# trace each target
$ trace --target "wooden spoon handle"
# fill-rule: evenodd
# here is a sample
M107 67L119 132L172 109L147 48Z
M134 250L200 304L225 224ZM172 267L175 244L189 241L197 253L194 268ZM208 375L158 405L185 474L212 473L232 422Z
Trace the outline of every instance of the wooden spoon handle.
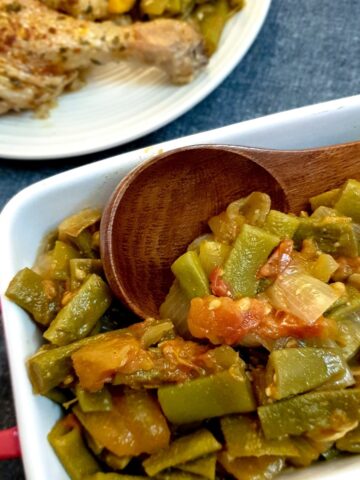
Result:
M275 177L283 189L287 197L290 211L297 213L306 207L310 197L330 189L338 187L347 179L352 178L360 180L360 142L354 142L345 144L299 151L287 151L265 150L253 148L231 147L240 154L249 158L264 168Z

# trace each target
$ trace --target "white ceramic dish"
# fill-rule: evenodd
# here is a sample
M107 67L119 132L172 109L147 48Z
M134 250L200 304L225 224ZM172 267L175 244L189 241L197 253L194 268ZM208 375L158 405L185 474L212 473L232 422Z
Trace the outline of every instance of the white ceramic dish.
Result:
M88 165L60 174L35 184L22 191L11 200L0 215L0 230L1 234L0 257L1 272L0 291L4 292L10 279L21 268L32 265L42 236L57 225L61 219L84 206L102 206L122 176L143 160L161 151L185 145L204 143L236 144L277 148L301 148L324 145L360 139L360 96L356 96L274 115L183 138ZM25 367L25 359L36 350L40 343L40 335L24 311L2 297L3 315L17 417L25 469L28 480L63 480L67 477L46 440L46 435L60 414L59 408L47 399L33 396ZM281 477L290 479L313 480L358 480L360 476L360 455L343 460L325 463Z
M233 17L227 24L218 49L204 72L190 84L181 87L168 84L163 73L152 67L132 66L126 64L110 65L94 68L85 87L79 91L61 96L57 108L53 109L49 118L44 120L35 120L30 113L15 114L0 116L0 157L25 160L38 159L50 159L85 154L123 144L156 130L175 119L196 105L216 88L242 59L255 39L267 15L271 0L249 0L244 9Z

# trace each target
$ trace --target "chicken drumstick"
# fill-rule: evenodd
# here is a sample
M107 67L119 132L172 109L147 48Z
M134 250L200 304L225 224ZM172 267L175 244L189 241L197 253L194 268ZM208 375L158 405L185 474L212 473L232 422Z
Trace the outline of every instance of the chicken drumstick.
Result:
M174 83L184 83L189 81L207 64L207 58L204 52L201 36L186 22L168 19L161 19L144 23L137 23L127 26L118 26L111 22L97 23L73 18L50 9L38 0L0 0L0 114L12 110L36 109L54 100L63 90L74 82L81 71L94 64L127 59L133 59L162 68Z

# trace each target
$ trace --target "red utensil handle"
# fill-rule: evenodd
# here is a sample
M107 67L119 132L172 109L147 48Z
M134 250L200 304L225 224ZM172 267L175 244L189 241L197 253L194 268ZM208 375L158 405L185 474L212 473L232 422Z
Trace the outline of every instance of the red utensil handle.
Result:
M15 458L19 458L21 455L20 445L19 440L17 427L13 427L8 429L2 430L0 432L0 460L6 460Z

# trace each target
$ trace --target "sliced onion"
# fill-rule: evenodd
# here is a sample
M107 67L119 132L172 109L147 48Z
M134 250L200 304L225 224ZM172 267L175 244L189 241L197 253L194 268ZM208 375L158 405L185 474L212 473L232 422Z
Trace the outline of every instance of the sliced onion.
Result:
M266 293L272 305L277 309L286 311L305 321L309 324L313 323L340 297L340 293L338 293L327 284L309 275L299 272L287 274L287 270L284 274L280 275L271 287L267 289Z

